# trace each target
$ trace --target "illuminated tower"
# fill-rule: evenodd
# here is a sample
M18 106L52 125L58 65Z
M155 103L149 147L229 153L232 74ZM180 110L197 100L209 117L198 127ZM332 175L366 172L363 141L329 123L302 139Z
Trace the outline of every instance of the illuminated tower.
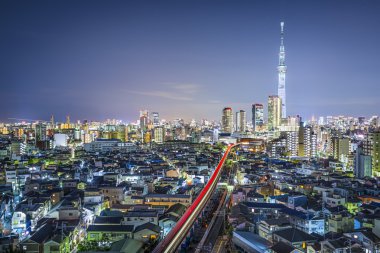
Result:
M286 93L285 86L286 74L287 68L285 64L285 57L284 38L284 22L281 22L281 42L279 56L279 64L277 68L278 72L278 95L281 99L282 103L282 118L286 118Z

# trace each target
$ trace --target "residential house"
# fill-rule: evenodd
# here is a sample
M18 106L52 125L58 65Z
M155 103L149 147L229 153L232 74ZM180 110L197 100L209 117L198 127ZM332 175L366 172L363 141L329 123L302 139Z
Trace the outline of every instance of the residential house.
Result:
M137 240L144 242L153 241L159 238L159 237L161 230L160 226L157 225L149 222L138 226L134 228L134 239Z
M132 225L90 225L87 229L87 240L94 241L100 241L106 239L111 240L109 241L113 242L126 238L133 238L133 234L134 226Z
M237 205L238 203L246 201L246 194L242 189L238 189L240 190L233 191L231 195L231 201L233 205Z
M379 237L370 230L366 229L367 230L356 231L349 233L345 233L344 235L349 238L355 243L359 244L361 247L365 248L368 253L376 253L380 252L380 237Z
M123 220L123 217L121 216L96 216L93 222L94 225L121 225Z
M279 218L277 219L269 219L261 221L260 222L258 228L258 232L259 236L269 241L272 241L273 237L272 238L273 232L281 230L290 228L292 227L288 219L284 218Z
M310 234L296 228L287 228L289 229L285 229L273 232L273 241L274 243L281 242L286 243L284 244L290 245L298 249L303 251L307 248L307 244L311 244L317 242L317 238L311 235Z
M281 241L279 242L278 242L271 247L269 251L271 253L298 253L303 252L298 249L297 249L291 245L285 243Z
M360 245L356 244L347 238L343 237L336 239L330 239L319 242L321 243L321 252L336 253L345 253L362 252L362 250L360 247Z
M124 216L124 218L122 222L122 224L127 225L131 225L135 226L135 227L149 222L158 225L158 211L154 209L139 209L141 210L136 210L127 212Z
M125 186L102 186L98 188L103 192L104 197L109 197L111 208L113 204L117 204L122 202L124 199Z
M266 202L264 196L260 194L253 190L252 190L248 192L246 196L246 201L249 202L257 202L262 203Z
M10 234L12 235L4 236L0 237L0 252L15 252L19 245L19 236L16 234Z
M319 212L307 212L307 213L295 210L289 208L285 208L280 210L280 212L284 214L289 218L290 222L294 227L304 231L305 232L310 234L312 233L316 233L322 235L325 233L325 219L321 216Z
M44 243L48 241L50 238L53 232L53 227L51 224L47 223L40 227L34 232L31 235L31 236L21 241L20 245L21 249L22 250L29 253L43 253L44 251Z
M180 203L186 206L189 206L192 202L192 196L190 195L176 194L175 195L169 194L149 194L145 195L145 204L147 204L153 207L161 207L168 208L173 205L177 203Z
M338 212L340 213L335 213L330 215L328 219L328 232L343 233L349 232L353 231L354 227L354 218L350 213L346 212Z

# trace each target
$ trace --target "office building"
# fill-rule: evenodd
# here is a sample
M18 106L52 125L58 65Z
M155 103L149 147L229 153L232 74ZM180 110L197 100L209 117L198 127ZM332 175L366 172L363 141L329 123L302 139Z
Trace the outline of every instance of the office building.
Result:
M275 95L271 95L268 99L268 130L275 130L280 126L281 122L281 112L282 108L281 103L281 99L279 96Z
M149 114L148 110L143 110L141 111L140 112L140 129L144 131L145 130L148 128L149 120Z
M152 112L153 124L154 128L155 127L160 125L159 114L158 112Z
M236 128L236 132L244 133L246 130L246 112L243 110L239 110L241 111L236 112L236 120L235 118L236 123L235 124Z
M223 109L222 120L222 132L227 133L232 133L233 129L233 115L232 108L228 107L227 107Z
M261 130L264 124L264 112L263 105L261 104L253 104L252 107L252 121L253 131L255 131L256 132Z

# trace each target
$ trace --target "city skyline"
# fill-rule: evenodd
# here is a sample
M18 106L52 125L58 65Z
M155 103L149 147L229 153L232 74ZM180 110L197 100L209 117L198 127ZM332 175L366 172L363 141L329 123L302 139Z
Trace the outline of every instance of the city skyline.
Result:
M114 118L130 121L136 120L141 109L160 112L160 116L169 120L175 118L220 120L223 107L232 107L233 111L245 110L250 113L251 104L262 103L267 113L267 97L277 93L277 76L279 31L278 26L281 21L286 23L287 79L287 115L299 115L307 119L313 116L341 115L364 116L378 115L380 106L376 93L378 81L375 69L379 52L380 37L376 31L380 19L377 14L379 3L374 1L362 3L355 1L344 1L311 3L278 1L270 3L242 2L238 5L226 2L219 3L183 2L179 4L168 1L163 4L149 3L129 3L115 2L111 5L93 1L91 5L71 2L57 4L18 2L1 2L2 21L0 28L4 37L0 44L2 58L0 62L1 106L8 109L0 115L0 120L5 121L11 117L49 120L51 113L58 120L70 115L72 119L102 120L108 118Z

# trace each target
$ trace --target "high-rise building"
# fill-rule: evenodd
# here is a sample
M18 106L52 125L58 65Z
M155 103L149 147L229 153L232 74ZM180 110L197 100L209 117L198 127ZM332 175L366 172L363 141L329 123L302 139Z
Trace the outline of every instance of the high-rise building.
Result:
M285 57L284 36L284 22L280 22L281 28L281 40L279 56L279 64L277 68L278 74L278 96L281 98L282 108L281 118L286 118L286 96L285 83L287 67L285 64Z
M218 142L219 138L219 131L216 127L213 131L213 140L212 138L213 142Z
M152 112L153 123L153 127L154 125L155 127L160 125L159 114L158 112Z
M149 114L148 110L143 110L141 111L140 112L140 128L143 132L144 131L147 129L149 122Z
M240 111L237 111L235 117L235 132L240 132Z
M51 128L55 128L55 122L54 115L51 115L50 121L51 127Z
M287 147L287 143L286 136L284 136L282 135L281 137L270 141L268 146L270 151L271 157L279 157L285 154L286 152Z
M45 141L47 140L47 136L46 134L47 130L47 126L46 125L42 123L39 123L35 125L35 141L37 142L41 141Z
M165 130L164 127L155 127L154 130L154 141L157 143L162 144L164 141L165 134Z
M233 131L233 115L232 108L228 107L226 107L223 109L222 120L222 132L227 133L232 133Z
M236 132L238 132L242 133L246 131L246 112L243 110L239 110L241 111L236 112L236 120L235 118L236 124L235 122L236 128Z
M336 159L340 161L349 155L349 153L350 139L345 137L332 137L331 143L332 145L332 152L334 159Z
M280 97L275 95L271 95L268 99L268 129L271 130L275 130L281 123L281 112L282 108L281 103L281 99Z
M264 122L264 112L263 105L261 104L253 104L252 107L252 121L253 131L260 131L263 126Z
M286 133L286 145L287 151L288 151L290 156L298 156L298 143L299 145L298 132L296 131L289 131L287 132Z
M372 167L373 175L377 177L380 176L380 131L378 130L376 131L370 132L365 140L364 139L363 146L364 154L366 155L370 155L372 158Z
M316 157L317 151L317 136L314 132L311 126L307 126L302 130L304 131L303 138L304 138L303 145L304 150L303 151L303 156L314 158L312 157Z
M355 164L354 171L355 177L359 178L370 177L372 176L372 157L369 155L365 155L363 150L362 146L358 146L357 150L356 148L355 160Z

